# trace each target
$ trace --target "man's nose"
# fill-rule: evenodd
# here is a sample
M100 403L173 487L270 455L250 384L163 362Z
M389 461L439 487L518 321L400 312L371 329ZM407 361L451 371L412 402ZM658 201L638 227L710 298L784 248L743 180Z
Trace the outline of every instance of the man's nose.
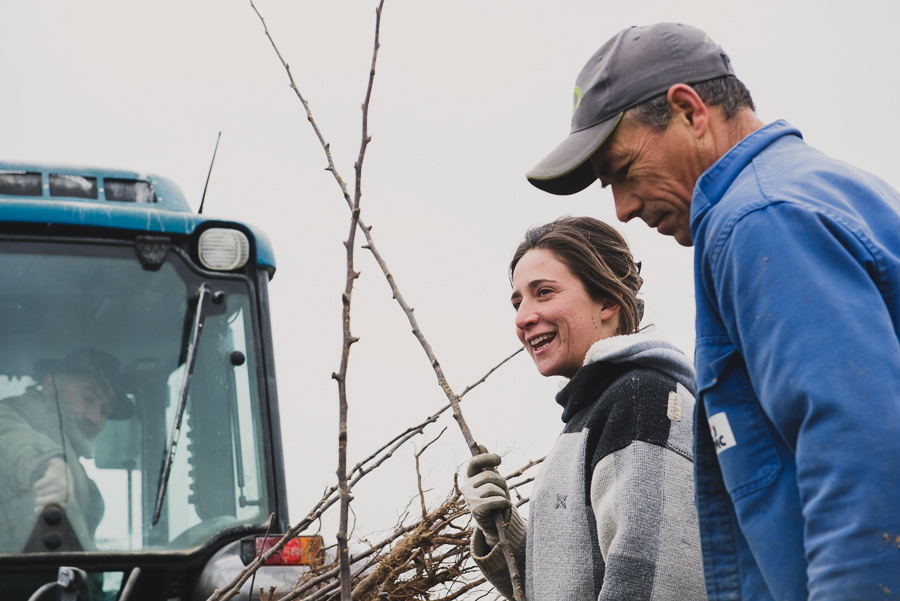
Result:
M82 416L99 427L102 427L105 423L107 418L104 410L104 406L100 403L91 403L87 404L83 413Z
M632 219L639 216L641 210L643 205L639 198L616 186L612 186L617 219L626 223Z

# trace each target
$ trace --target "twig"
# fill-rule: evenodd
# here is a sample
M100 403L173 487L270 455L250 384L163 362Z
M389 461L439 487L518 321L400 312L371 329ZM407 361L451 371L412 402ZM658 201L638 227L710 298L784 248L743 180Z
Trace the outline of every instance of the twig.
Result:
M532 467L536 466L544 461L546 457L542 457L542 458L535 460L530 461L530 462L521 468L513 472L506 476L506 481L522 475L526 471Z
M461 588L450 595L443 597L435 601L453 601L470 590L485 583L487 579L481 578L473 582L468 583Z
M371 139L368 133L368 113L375 73L375 68L379 46L380 22L384 0L381 0L376 10L376 20L374 45L366 95L362 107L362 136L358 158L355 164L355 190L351 214L350 231L346 243L347 265L345 291L342 296L343 326L343 345L340 369L338 373L331 376L338 382L339 394L339 402L338 477L341 503L340 510L339 528L336 536L340 563L341 597L342 601L351 601L351 575L348 542L348 530L349 510L351 498L347 472L347 420L348 408L346 382L350 348L358 339L351 334L350 323L351 298L354 281L360 276L354 269L355 237L359 221L363 164L367 147Z
M264 595L264 591L262 587L260 589L260 601L275 601L276 586L270 586L268 593Z
M491 369L479 380L465 389L462 393L458 395L458 399L462 399L467 393L485 381L491 375L504 364L524 350L524 347L521 347Z
M351 477L358 473L350 483L351 488L367 473L371 472L388 458L403 444L416 435L421 434L426 426L436 421L452 405L448 403L418 425L408 428L393 438L365 459L358 463L351 471L349 475ZM483 382L499 368L524 349L520 348L493 367L480 380L469 386L459 395L459 399ZM365 465L377 458L378 461L369 467ZM379 458L378 455L390 448L387 454Z
M473 456L481 453L481 449L475 440L462 414L459 404L459 398L448 384L438 360L431 346L420 329L413 313L414 309L407 304L398 287L383 258L377 250L371 237L370 228L363 228L367 243L365 247L374 255L392 290L394 299L398 302L406 315L414 334L428 357L440 385L448 399L453 410L453 415ZM516 601L524 601L524 592L521 586L521 581L518 571L507 537L502 512L498 511L493 515L497 529L500 546L508 566Z
M462 414L459 404L459 398L449 385L438 360L431 346L420 329L413 313L414 309L410 307L403 297L385 261L378 251L371 236L370 229L364 227L363 231L367 241L365 247L372 253L383 272L391 288L394 298L400 305L407 317L413 332L426 354L438 379L439 384L447 397L453 410L453 415L473 456L481 453L481 448L475 440ZM516 601L525 601L519 573L507 537L502 512L498 511L494 515L494 519L497 529L500 546L509 569L510 578Z
M274 520L275 515L273 511L270 515L265 534L263 540L267 542L271 527ZM250 587L250 591L252 592L255 586L255 582L256 572L254 572L251 580ZM257 554L257 558L262 554L265 544L265 542L260 546L259 552ZM262 599L262 588L261 590L260 598ZM270 593L270 597L272 596Z
M422 485L422 480L420 466L420 457L425 451L430 446L440 438L446 430L445 427L434 439L426 443L421 450L415 453L415 465L417 477L417 482L421 506L421 512L423 520L427 519L427 511L424 491Z
M515 490L524 485L532 482L536 479L534 477L530 477L530 478L525 479L514 484L509 485L509 490L511 491Z
M334 177L341 188L345 200L352 209L353 203L345 183L336 170L330 151L330 145L325 140L310 110L308 101L302 95L295 83L288 63L285 62L272 37L268 30L264 19L255 6L253 0L249 0L251 6L256 13L264 28L265 33L283 66L288 76L291 87L303 105L307 114L307 118L314 130L325 152L328 163L326 170L331 172ZM359 227L364 227L361 221Z

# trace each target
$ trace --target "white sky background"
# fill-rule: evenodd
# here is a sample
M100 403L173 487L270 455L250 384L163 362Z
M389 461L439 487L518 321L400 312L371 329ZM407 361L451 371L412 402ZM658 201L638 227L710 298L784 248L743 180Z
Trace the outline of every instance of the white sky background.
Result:
M692 253L640 223L616 223L611 194L595 186L573 197L552 197L529 186L523 174L568 134L574 78L595 49L624 26L676 20L701 27L730 54L737 74L752 91L762 121L784 118L801 129L812 146L874 172L900 188L900 118L894 106L900 96L898 6L894 1L791 1L727 2L452 1L386 0L369 124L372 139L364 165L362 214L457 393L517 347L505 267L526 229L565 214L588 214L617 224L643 264L646 323L693 355ZM339 368L348 211L298 99L247 0L125 2L121 0L33 1L0 5L0 54L4 59L0 158L118 167L161 174L176 180L197 208L218 130L223 134L204 209L208 215L253 223L269 233L279 268L270 288L291 517L297 521L336 478L337 387L330 375ZM351 184L360 138L360 113L371 56L376 2L258 0L257 5L332 148L339 172ZM426 359L368 250L358 250L356 268L362 272L353 296L352 331L362 340L353 347L350 366L350 465L393 434L420 421L446 402ZM548 451L561 427L555 381L542 378L523 354L465 399L463 411L478 441L506 455L507 472ZM357 535L391 527L417 489L410 453L398 455L355 490ZM423 473L434 498L444 495L467 451L453 421L446 418L447 433L425 455Z

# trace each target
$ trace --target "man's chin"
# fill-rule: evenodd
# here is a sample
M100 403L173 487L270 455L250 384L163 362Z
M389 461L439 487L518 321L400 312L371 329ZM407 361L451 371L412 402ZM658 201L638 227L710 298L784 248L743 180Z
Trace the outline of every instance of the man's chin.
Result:
M72 447L78 455L78 456L86 458L93 458L95 451L97 436L90 437L79 431L72 431L67 433L69 441Z
M669 224L663 221L656 225L658 233L672 237L681 245L687 247L693 247L693 241L690 230L689 228L677 226L673 228L668 227Z
M656 231L665 236L672 236L679 245L686 246L694 246L694 240L691 234L691 227L667 217L662 219L656 226Z
M693 247L693 241L690 232L685 233L678 233L674 235L675 240L681 245L685 247Z

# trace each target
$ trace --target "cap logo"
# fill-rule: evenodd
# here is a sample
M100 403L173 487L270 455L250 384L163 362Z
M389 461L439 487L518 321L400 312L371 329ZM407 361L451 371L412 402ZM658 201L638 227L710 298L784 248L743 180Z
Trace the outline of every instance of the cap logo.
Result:
M582 91L580 87L576 85L574 92L574 98L573 115L580 105L582 97Z

